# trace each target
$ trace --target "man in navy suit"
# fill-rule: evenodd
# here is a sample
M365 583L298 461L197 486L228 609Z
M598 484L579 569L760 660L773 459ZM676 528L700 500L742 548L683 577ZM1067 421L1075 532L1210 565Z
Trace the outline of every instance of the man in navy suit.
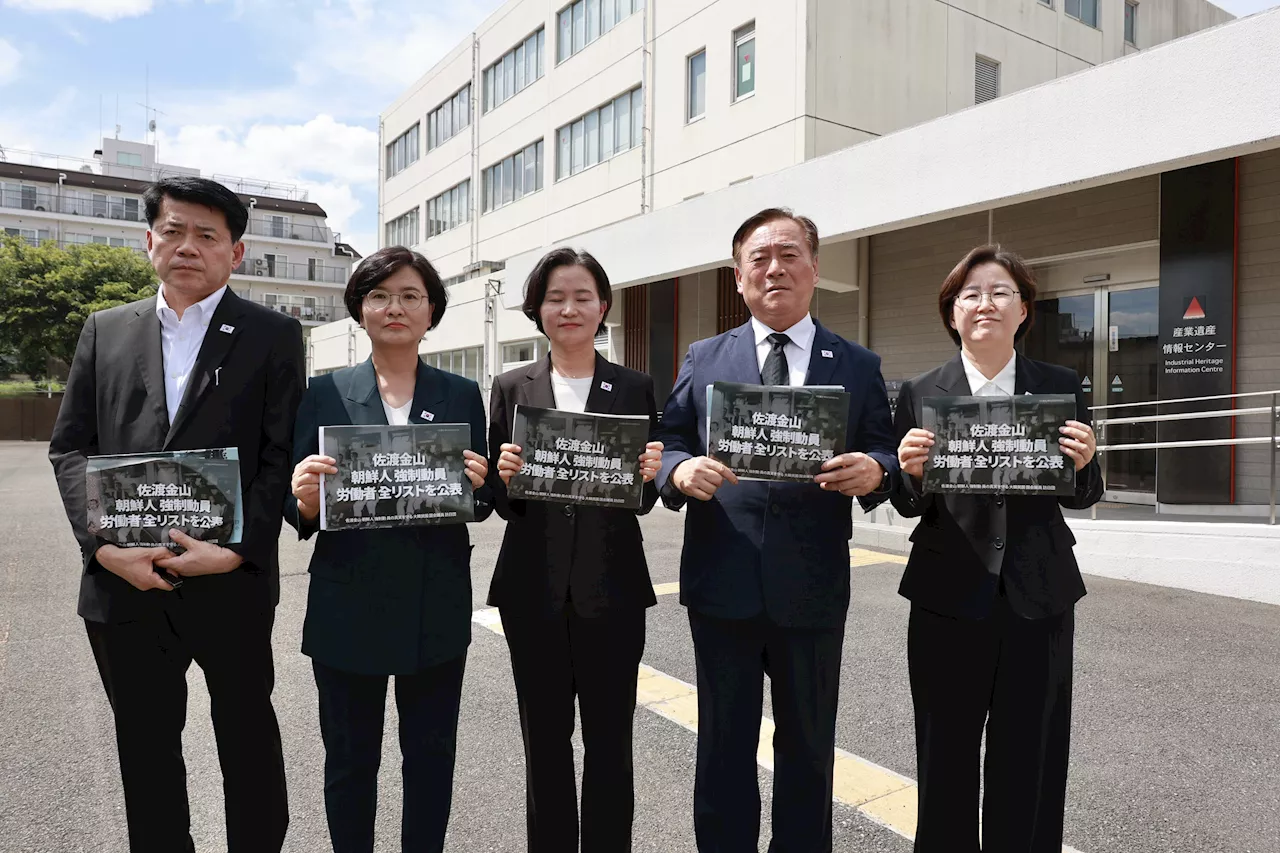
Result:
M655 439L666 444L657 482L664 502L672 510L688 504L680 574L680 600L688 609L697 666L699 728L694 818L699 851L755 851L758 845L760 804L756 765L765 673L769 674L776 729L774 740L773 853L831 851L834 744L843 633L850 594L848 547L853 497L869 510L890 495L899 473L887 395L877 355L826 330L808 315L818 275L818 233L812 220L772 207L748 219L735 233L732 246L738 288L753 316L747 324L690 346ZM851 394L845 452L827 461L812 483L740 482L728 467L706 456L706 386L717 380L770 385L841 385Z

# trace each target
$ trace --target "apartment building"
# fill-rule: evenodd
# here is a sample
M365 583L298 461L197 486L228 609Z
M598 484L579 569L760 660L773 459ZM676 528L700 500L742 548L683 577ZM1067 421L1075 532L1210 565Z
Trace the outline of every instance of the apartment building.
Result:
M201 175L198 169L158 163L154 145L117 139L105 139L91 160L7 150L0 154L0 230L33 242L52 241L64 246L92 243L126 247L145 253L146 226L142 195L148 185L163 176ZM306 330L346 315L341 296L358 254L326 225L327 213L295 186L219 175L210 176L237 192L250 211L244 261L233 272L230 285L241 296L297 318Z

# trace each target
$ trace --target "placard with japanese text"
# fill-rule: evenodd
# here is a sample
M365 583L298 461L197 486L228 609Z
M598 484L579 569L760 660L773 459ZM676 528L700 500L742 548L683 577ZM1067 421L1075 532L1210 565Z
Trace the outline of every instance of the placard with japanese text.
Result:
M572 412L520 405L515 409L511 442L521 447L523 467L508 485L508 496L514 499L538 500L634 509L641 507L643 485L639 457L644 453L650 430L649 417Z
M471 429L468 424L413 424L397 426L366 425L320 427L320 451L337 460L338 475L321 475L321 530L345 530L462 523L475 520L473 487L466 475L464 451L470 448Z
M922 400L922 426L935 434L935 441L925 465L924 492L942 493L1071 495L1075 489L1075 463L1061 451L1059 427L1077 416L1075 396L1071 395L931 397Z
M240 473L237 447L138 454L88 456L86 470L87 523L92 534L120 547L178 547L169 537L169 529L178 529L195 539L222 545L240 543L243 524Z
M848 393L838 386L764 386L715 381L707 390L707 435L708 455L726 465L740 478L761 480L811 482L824 461L844 452L850 399Z

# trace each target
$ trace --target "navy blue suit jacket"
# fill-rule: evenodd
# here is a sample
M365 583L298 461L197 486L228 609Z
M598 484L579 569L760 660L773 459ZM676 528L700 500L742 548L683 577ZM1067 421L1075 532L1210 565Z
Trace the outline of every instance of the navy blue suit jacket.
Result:
M777 626L805 628L829 628L843 623L849 600L849 541L852 530L852 499L809 483L775 483L742 480L738 485L723 484L711 501L688 500L680 575L680 602L699 613L719 618L746 619L765 614ZM656 480L665 505L674 510L687 503L671 481L671 474L682 461L706 454L706 387L716 380L756 384L761 382L751 322L725 333L691 345L664 411L656 440L664 441L663 465ZM890 473L891 489L899 475L889 405L878 356L816 324L806 385L841 385L851 394L845 452L858 451L870 454ZM867 511L888 497L887 493L859 499Z
M319 532L310 565L311 578L301 651L322 663L345 671L366 674L411 674L462 655L469 645L472 608L469 535L465 524ZM299 408L294 437L294 464L317 452L319 426L387 424L371 359L361 364L312 379ZM409 423L470 423L472 451L485 455L485 415L479 388L474 381L436 369L420 361ZM318 532L318 522L301 522L292 494L285 500L285 518L305 540ZM482 521L492 510L492 498L488 485L476 490L476 521ZM424 410L435 416L429 421L421 416Z

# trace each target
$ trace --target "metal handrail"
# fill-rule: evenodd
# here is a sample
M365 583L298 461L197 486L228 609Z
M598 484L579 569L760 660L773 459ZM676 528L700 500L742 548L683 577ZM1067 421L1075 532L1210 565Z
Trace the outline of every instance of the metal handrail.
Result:
M1100 418L1093 422L1102 435L1106 426L1184 420L1192 420L1265 414L1270 415L1270 436L1161 442L1157 441L1109 445L1101 443L1095 448L1098 453L1123 451L1264 444L1270 444L1269 524L1276 525L1277 479L1276 459L1278 440L1277 424L1280 420L1280 390L1252 392L1093 406L1089 411L1096 411L1187 403L1197 403L1218 400L1232 400L1256 397L1271 397L1271 406L1154 415L1118 418ZM1096 519L1096 503L1092 509L1092 517Z

